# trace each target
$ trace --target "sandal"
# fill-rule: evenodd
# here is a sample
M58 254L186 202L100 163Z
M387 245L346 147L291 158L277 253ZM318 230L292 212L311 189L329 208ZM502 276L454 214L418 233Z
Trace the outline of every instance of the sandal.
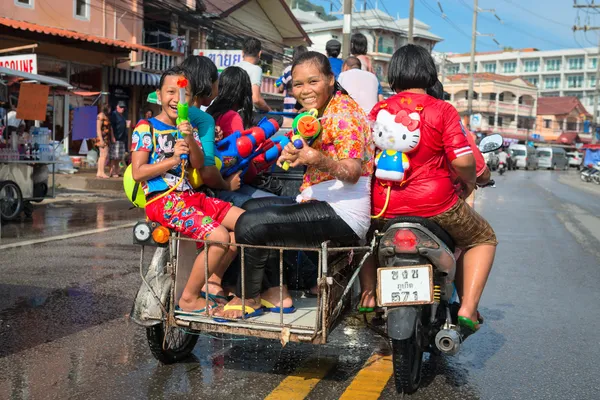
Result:
M261 299L261 303L263 307L264 306L266 310L275 313L280 313L281 311L280 307L276 306L272 303L264 299ZM296 310L295 306L291 305L293 306L287 307L283 307L283 314L290 314L295 312Z
M183 310L178 306L175 307L175 312L178 314L193 315L203 313L207 312L206 311L206 307L202 309L190 311L185 311ZM209 300L214 304L209 304L208 309L210 310L209 311L215 308L218 306L217 302L213 299L209 297Z
M250 306L246 305L244 311L245 318L257 317L265 313L265 309L261 306L260 308L256 309ZM240 304L234 305L226 304L223 309L225 311L231 310L238 311L242 311L244 307ZM242 319L242 316L235 318L213 317L214 322L229 322Z
M458 324L459 330L464 340L471 335L477 332L480 328L480 324L478 321L474 321L466 317L458 316Z

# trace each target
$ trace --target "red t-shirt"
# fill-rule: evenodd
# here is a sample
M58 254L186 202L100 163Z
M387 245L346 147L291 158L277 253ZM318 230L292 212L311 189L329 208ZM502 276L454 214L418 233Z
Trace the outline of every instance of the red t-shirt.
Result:
M418 112L420 117L420 140L417 146L407 154L409 166L404 175L403 185L393 184L387 209L382 217L389 218L406 215L429 217L443 213L453 206L458 199L450 177L449 163L461 156L472 154L465 132L461 125L460 118L455 108L448 103L424 94L401 92L384 101L376 104L370 115L370 120L375 121L381 108L394 115L403 109L409 113ZM373 185L372 204L374 214L378 215L385 205L388 188L386 182L376 178ZM416 108L422 108L421 112Z
M243 121L239 113L232 110L230 110L222 114L218 117L216 121L216 125L220 127L223 133L224 138L228 136L237 131L244 131L244 126Z
M237 131L245 131L243 121L239 113L232 110L230 110L219 116L215 122L216 126L220 127L223 133L223 138L225 138ZM258 173L254 164L251 162L246 173L244 176L244 183L251 183L254 179Z
M469 145L471 147L476 163L476 176L478 177L482 175L485 171L487 167L485 160L475 141L474 135L472 133L468 133L466 137ZM451 175L452 182L456 181L458 176L453 168L450 165Z

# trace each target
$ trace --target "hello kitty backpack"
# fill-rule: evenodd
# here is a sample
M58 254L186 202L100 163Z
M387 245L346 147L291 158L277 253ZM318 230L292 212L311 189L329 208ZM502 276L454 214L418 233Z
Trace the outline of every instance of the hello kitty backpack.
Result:
M385 213L388 204L392 185L398 185L402 186L405 181L406 172L410 167L410 161L407 154L415 150L420 142L421 134L421 118L420 113L424 108L418 104L414 112L402 108L394 114L387 110L387 103L381 103L373 128L373 141L379 151L375 159L376 170L375 176L386 183L388 190L385 206L379 215L372 218L378 218Z

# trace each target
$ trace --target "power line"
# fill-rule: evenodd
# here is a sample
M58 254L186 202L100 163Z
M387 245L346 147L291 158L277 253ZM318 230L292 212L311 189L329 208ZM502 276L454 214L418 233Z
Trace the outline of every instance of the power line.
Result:
M439 12L434 9L424 0L419 0L425 8L433 14L441 18L445 21L455 30L467 38L471 38L471 35L467 33L463 30L449 18L446 14ZM479 45L486 47L495 49L496 47L483 43Z

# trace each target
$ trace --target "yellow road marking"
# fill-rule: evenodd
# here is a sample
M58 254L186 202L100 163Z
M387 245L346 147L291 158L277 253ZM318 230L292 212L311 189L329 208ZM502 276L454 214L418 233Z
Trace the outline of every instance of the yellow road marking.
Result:
M315 359L311 358L304 363L303 366L294 371L293 374L285 378L264 400L301 400L307 397L308 395L335 364L335 360L330 358Z
M349 386L339 399L341 400L361 400L378 399L393 373L392 359L391 355L374 354L368 359L363 368L356 376Z

